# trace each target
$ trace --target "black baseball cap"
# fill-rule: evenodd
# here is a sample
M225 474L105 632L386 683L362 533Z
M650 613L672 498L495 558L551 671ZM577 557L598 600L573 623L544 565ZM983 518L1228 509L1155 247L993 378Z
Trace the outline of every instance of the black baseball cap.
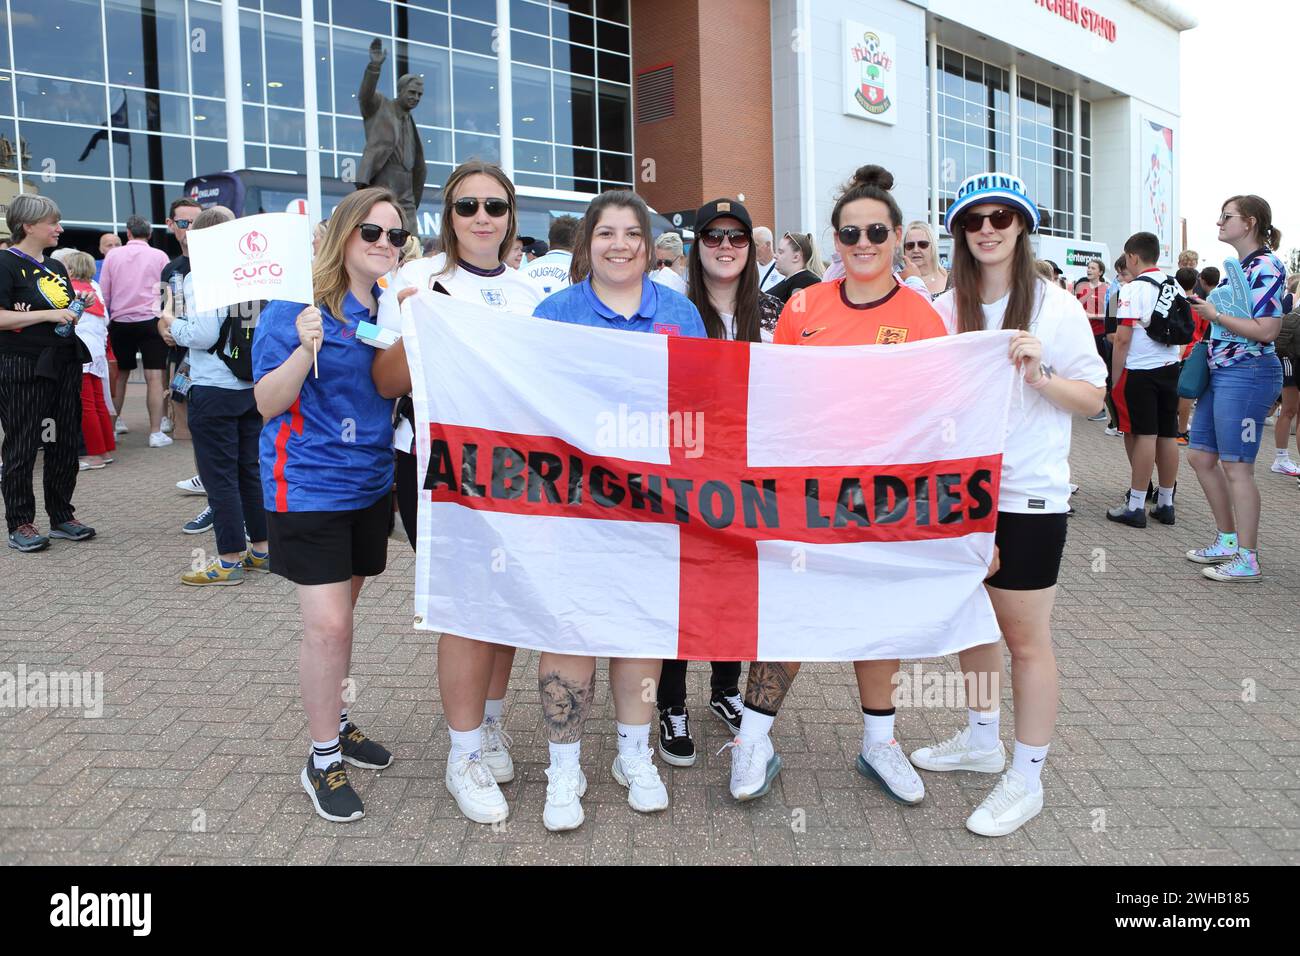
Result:
M724 217L731 217L740 221L747 232L752 233L752 223L750 215L743 203L733 199L722 198L714 200L700 207L696 214L694 230L697 234L707 228L714 220Z
M536 241L534 237L524 236L516 236L516 239L521 242L522 246L526 249Z
M539 256L547 254L549 250L547 242L539 239L524 245L524 252L530 255Z

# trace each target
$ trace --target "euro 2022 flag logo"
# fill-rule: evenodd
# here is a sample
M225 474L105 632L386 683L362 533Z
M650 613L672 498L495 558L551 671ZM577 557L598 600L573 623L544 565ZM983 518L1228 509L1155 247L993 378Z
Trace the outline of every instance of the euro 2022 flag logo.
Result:
M239 241L239 251L248 259L260 258L266 252L267 244L266 237L258 231L254 230L243 235Z
M256 230L243 233L238 242L238 250L248 261L234 269L233 277L236 282L260 286L281 286L284 273L282 264L273 259L266 261L270 243L266 235Z
M892 104L885 86L885 75L892 71L892 60L883 50L883 45L879 36L872 32L864 32L862 44L853 47L853 55L860 65L860 79L859 86L855 93L855 98L862 108L873 115L879 115L888 111Z

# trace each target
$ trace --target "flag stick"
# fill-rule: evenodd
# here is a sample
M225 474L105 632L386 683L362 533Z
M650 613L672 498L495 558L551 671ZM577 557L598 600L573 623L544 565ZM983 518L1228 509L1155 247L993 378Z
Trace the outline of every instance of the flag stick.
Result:
M317 355L318 355L318 344L317 340L313 339L313 372L314 378L318 379L319 375Z

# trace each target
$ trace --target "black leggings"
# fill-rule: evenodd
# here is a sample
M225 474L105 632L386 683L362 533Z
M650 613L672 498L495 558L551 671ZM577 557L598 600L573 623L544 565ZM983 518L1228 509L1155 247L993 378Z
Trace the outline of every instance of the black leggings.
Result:
M416 548L418 504L418 484L416 456L397 450L395 467L396 487L399 510L402 523L412 549Z
M671 707L683 707L686 703L686 677L688 660L664 660L657 692L657 702L660 709ZM716 691L730 690L738 687L741 671L741 662L712 662L711 690Z

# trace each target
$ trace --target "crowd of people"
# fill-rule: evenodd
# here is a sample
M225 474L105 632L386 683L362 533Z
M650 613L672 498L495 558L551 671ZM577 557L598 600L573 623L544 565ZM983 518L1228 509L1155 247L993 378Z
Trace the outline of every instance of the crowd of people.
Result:
M350 668L356 603L367 578L384 573L395 509L412 548L417 544L418 489L410 370L402 341L378 350L356 337L360 321L399 333L407 299L446 295L522 315L605 329L805 346L898 344L992 329L1013 330L1007 353L1026 389L1010 413L988 594L1010 655L1015 721L1010 756L1002 741L998 695L970 700L966 724L949 738L905 752L894 731L895 660L855 662L864 731L855 769L899 803L921 803L925 772L974 771L998 778L966 824L986 837L1010 834L1042 811L1042 776L1060 701L1050 621L1072 508L1068 457L1074 415L1089 418L1124 436L1131 486L1107 518L1138 529L1154 519L1172 525L1181 441L1214 515L1216 539L1186 556L1221 583L1259 580L1259 494L1252 465L1276 404L1276 473L1300 474L1286 451L1298 403L1292 349L1300 349L1300 315L1292 314L1269 205L1257 196L1234 196L1222 205L1219 239L1233 247L1250 299L1237 315L1209 291L1233 288L1231 277L1185 265L1172 277L1159 269L1159 240L1147 232L1129 237L1110 281L1100 260L1070 289L1054 266L1034 258L1039 211L1021 180L998 172L969 177L943 218L953 249L946 269L931 225L903 216L887 169L863 165L844 183L829 218L832 253L824 262L812 232L772 233L737 199L717 198L697 210L689 249L675 231L655 237L647 204L630 190L601 193L581 217L557 217L545 241L518 236L515 186L497 165L474 161L457 166L442 189L441 234L422 243L405 229L396 196L381 188L359 189L313 230L313 304L248 302L213 311L197 310L186 236L233 219L231 211L177 198L166 221L183 254L172 260L149 244L150 224L133 216L124 245L105 235L102 262L59 245L61 211L49 198L23 194L7 207L13 245L0 253L0 422L8 544L21 552L43 551L54 537L83 542L96 532L76 518L72 502L79 472L111 464L130 371L143 363L150 448L165 447L182 421L191 436L197 474L176 483L181 491L207 495L207 507L182 530L215 533L215 557L179 575L185 586L238 585L253 572L272 572L294 583L303 623L298 676L312 744L300 780L320 816L341 823L365 814L345 765L380 770L395 757L356 726L342 692ZM463 634L438 637L438 687L451 743L443 781L466 818L483 824L506 820L512 811L501 786L516 776L503 716L515 650ZM670 803L654 757L681 768L696 763L683 662L624 657L609 664L619 750L610 769L636 812L657 812ZM770 733L800 663L751 662L713 661L708 709L730 729L731 795L742 802L763 797L782 767ZM550 746L543 823L556 832L583 824L582 734L595 696L595 658L541 653L538 705ZM960 653L968 687L997 689L1004 663L997 642ZM36 524L33 472L41 449L48 536Z

